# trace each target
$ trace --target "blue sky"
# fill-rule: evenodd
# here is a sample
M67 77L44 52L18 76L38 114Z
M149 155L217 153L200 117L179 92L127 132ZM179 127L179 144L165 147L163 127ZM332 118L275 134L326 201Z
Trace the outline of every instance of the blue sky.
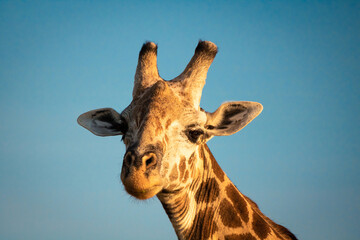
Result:
M359 237L360 197L359 129L360 77L360 3L356 1L130 1L0 1L0 107L1 111L0 140L0 239L16 240L21 239L177 239L172 227L157 198L142 202L130 198L124 191L119 179L124 147L119 137L98 138L77 125L76 119L79 114L95 108L112 107L120 111L130 103L137 56L143 42L150 39L158 44L158 65L161 77L171 79L181 73L191 57L199 39L210 40L218 45L219 52L209 72L201 103L204 110L213 111L223 102L229 100L259 101L264 107L262 114L243 130L233 136L213 138L208 144L222 168L242 192L252 198L269 217L287 227L301 239L355 239Z

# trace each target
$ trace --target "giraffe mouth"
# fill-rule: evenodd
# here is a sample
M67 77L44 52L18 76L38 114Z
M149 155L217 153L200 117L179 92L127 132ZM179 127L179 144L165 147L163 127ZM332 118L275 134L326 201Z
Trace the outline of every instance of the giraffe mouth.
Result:
M124 184L125 188L126 191L131 195L138 199L143 200L151 198L161 191L163 187L161 186L163 185L155 185L148 188L138 189Z
M129 167L126 163L126 159L125 158L120 178L124 186L126 191L132 196L136 198L141 200L148 199L154 196L163 189L163 182L159 174L157 169L153 169L154 166L147 167L152 164L149 164L145 161L143 156L142 160L144 164L137 168L134 166ZM156 154L148 154L145 156L152 156L149 158L145 158L145 160L150 160L155 159L156 161Z

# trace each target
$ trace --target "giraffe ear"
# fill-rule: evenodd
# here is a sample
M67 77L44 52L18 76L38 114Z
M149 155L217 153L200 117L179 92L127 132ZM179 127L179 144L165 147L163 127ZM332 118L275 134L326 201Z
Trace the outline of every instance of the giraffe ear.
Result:
M100 136L108 136L123 135L127 129L127 125L125 121L121 119L120 114L113 109L109 108L104 108L102 109L98 109L94 110L84 113L78 117L77 121L80 125L88 130L94 134Z
M239 101L235 102L228 102L221 105L215 112L211 113L207 113L207 122L205 127L209 136L224 136L233 134L237 132L243 128L255 118L259 115L263 108L260 103L244 101Z

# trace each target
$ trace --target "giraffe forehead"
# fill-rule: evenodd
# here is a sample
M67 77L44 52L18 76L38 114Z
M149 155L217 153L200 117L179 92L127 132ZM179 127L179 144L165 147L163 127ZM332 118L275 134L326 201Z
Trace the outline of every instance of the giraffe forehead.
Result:
M143 98L133 101L134 108L133 106L132 111L132 117L136 122L137 127L152 125L155 125L151 127L155 129L166 127L168 121L173 121L179 118L179 115L182 109L179 99L174 96L167 94L159 94L155 95L145 95Z
M204 123L206 120L206 114L198 109L194 108L193 104L182 97L179 93L179 89L166 85L168 83L160 82L145 91L139 98L132 100L131 114L133 119L137 121L137 126L141 125L145 122L155 122L162 127L165 127L175 121L186 124L186 123L190 124L193 122L197 122Z

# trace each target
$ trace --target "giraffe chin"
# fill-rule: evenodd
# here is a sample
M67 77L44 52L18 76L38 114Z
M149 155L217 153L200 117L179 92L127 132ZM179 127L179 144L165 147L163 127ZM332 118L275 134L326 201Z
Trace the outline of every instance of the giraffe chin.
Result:
M158 185L155 185L151 187L147 188L138 188L130 187L126 185L123 186L125 186L125 190L132 196L136 198L141 200L145 200L153 197L162 190L162 186Z

